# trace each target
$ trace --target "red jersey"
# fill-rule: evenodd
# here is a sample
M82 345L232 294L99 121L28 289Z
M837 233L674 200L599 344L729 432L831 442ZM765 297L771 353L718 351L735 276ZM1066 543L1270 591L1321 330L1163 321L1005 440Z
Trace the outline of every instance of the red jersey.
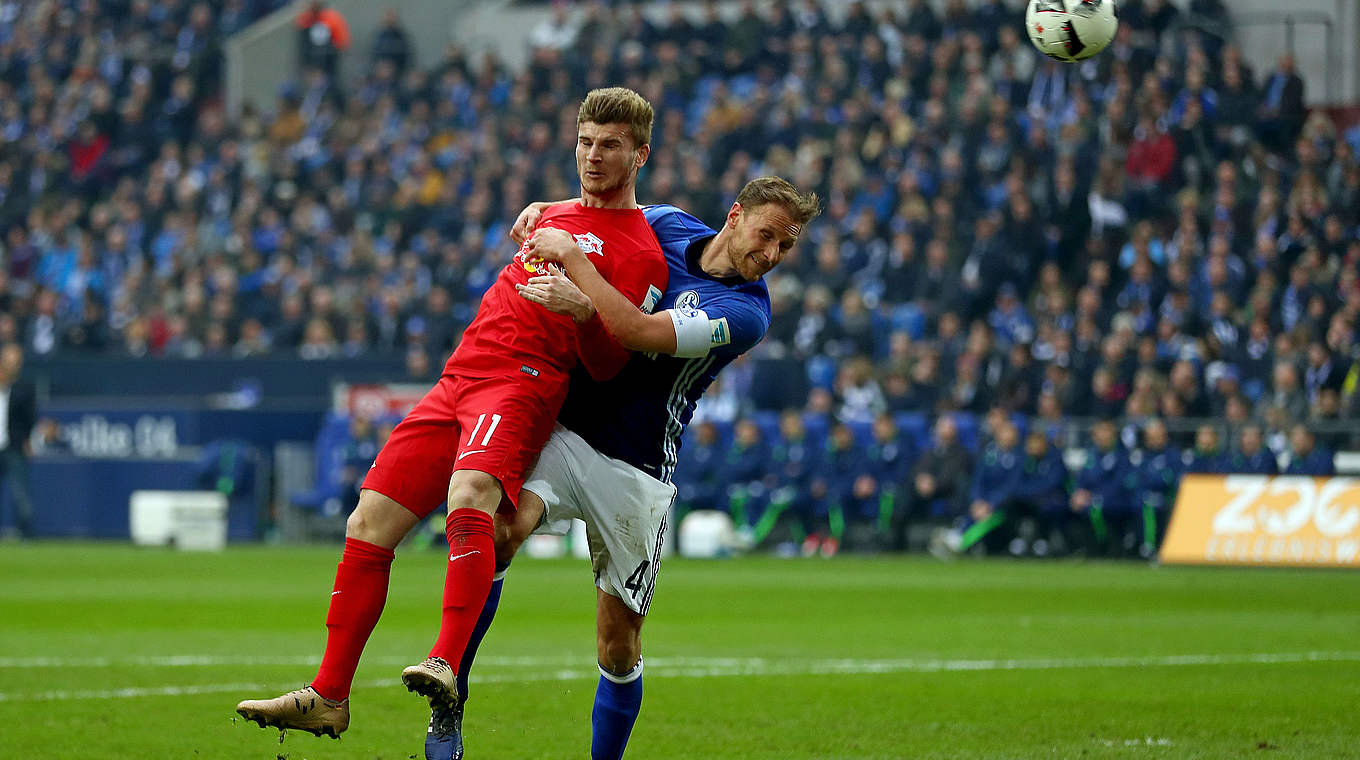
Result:
M493 377L520 373L560 383L564 391L568 375L578 362L578 344L589 349L598 349L600 339L607 338L598 317L579 328L570 317L554 313L521 297L514 287L543 272L543 266L529 261L523 246L484 295L476 315L444 369L444 374L471 377ZM575 203L554 205L544 212L535 228L558 228L570 233L605 280L643 310L650 312L667 286L668 270L660 246L641 209L599 209Z

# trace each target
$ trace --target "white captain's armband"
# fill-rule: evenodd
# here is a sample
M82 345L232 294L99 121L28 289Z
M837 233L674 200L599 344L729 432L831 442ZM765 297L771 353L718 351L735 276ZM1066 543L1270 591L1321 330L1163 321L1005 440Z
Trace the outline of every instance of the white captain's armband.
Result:
M676 336L676 349L672 355L681 358L697 358L705 356L712 345L721 345L714 343L714 333L707 314L701 309L680 307L667 310L672 320ZM725 319L719 321L726 323Z

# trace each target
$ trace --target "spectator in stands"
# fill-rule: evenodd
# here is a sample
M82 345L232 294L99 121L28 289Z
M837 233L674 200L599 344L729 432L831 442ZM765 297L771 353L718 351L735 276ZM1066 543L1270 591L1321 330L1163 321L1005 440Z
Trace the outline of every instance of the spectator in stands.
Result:
M551 16L546 18L531 30L530 44L543 54L556 53L567 50L575 44L580 29L569 13L565 3L555 3L551 11ZM635 20L640 18L640 14L634 16Z
M1282 408L1289 419L1298 420L1307 418L1308 402L1301 386L1297 367L1289 361L1277 361L1272 370L1270 392L1258 402L1257 411L1258 415L1263 416L1266 407L1277 407Z
M1034 556L1042 557L1058 552L1065 552L1072 544L1072 513L1069 508L1069 472L1060 450L1050 444L1048 434L1040 429L1031 429L1024 439L1024 455L1019 482L1012 500L1011 508L1019 516L1033 519L1035 528L1028 549Z
M701 422L693 426L693 436L684 442L679 451L675 480L677 488L676 516L677 521L690 511L697 509L710 510L727 506L725 490L720 479L724 459L717 427L713 422Z
M30 436L36 421L36 395L33 383L22 376L24 355L21 345L11 342L0 346L0 412L4 418L0 423L0 484L4 485L14 512L15 527L20 537L33 536L34 518L28 475L28 461L31 454Z
M410 345L405 354L405 380L414 383L422 383L437 379L437 369L433 364L429 353L423 345L416 343Z
M1283 473L1291 475L1330 476L1335 475L1334 453L1324 448L1316 446L1314 434L1303 424L1296 424L1290 431L1290 462Z
M944 414L937 419L932 436L932 445L917 460L906 488L904 501L895 512L893 526L894 547L907 548L909 524L914 522L931 525L941 529L963 513L972 471L972 458L959 439L957 424L952 415Z
M1177 157L1175 141L1158 124L1154 114L1146 113L1140 117L1129 148L1125 167L1131 184L1130 198L1133 202L1131 210L1134 214L1159 213L1162 205L1160 196L1166 189L1172 177Z
M1091 530L1082 537L1083 549L1089 552L1101 552L1111 556L1121 556L1137 545L1137 514L1133 506L1132 488L1135 476L1127 454L1119 443L1116 425L1111 419L1098 421L1092 429L1092 445L1086 452L1085 465L1075 476L1075 487L1071 499L1071 509L1089 520Z
M1217 428L1210 424L1202 424L1196 429L1195 446L1191 451L1183 452L1184 473L1219 474L1224 473L1227 464Z
M389 8L384 11L382 23L373 41L372 56L375 65L385 61L392 66L395 76L399 78L405 74L411 62L412 48L409 36L403 27L396 8Z
M311 0L295 20L298 36L299 66L303 69L316 67L333 80L337 74L340 55L350 46L350 32L348 23L341 13L320 0Z
M991 554L1004 549L1008 537L1003 529L1010 516L1007 511L1018 491L1022 472L1022 457L1018 432L1012 422L1003 419L996 427L995 439L987 445L973 473L968 510L955 531L950 533L946 543L947 548L956 552L968 552L977 549Z
M1265 446L1261 428L1257 425L1247 425L1241 429L1237 448L1229 457L1225 471L1234 474L1248 474L1275 475L1278 471L1278 465L1272 452Z
M801 550L804 556L811 556L820 552L822 556L834 556L839 550L845 534L846 520L846 506L852 496L855 481L865 468L863 453L850 426L838 421L832 427L822 455L812 476L809 489L812 511L808 520L809 530Z
M1320 392L1324 390L1339 390L1343 384L1345 375L1348 368L1335 361L1325 342L1320 338L1310 342L1308 349L1308 358L1304 376L1304 390L1310 406L1316 406Z
M1341 392L1335 388L1325 387L1318 392L1317 400L1310 409L1309 424L1314 431L1317 445L1333 451L1349 447L1354 437L1353 431L1354 425L1347 425L1342 416Z
M1276 70L1262 83L1261 102L1258 111L1258 131L1263 142L1269 147L1282 151L1293 144L1303 124L1306 113L1304 102L1305 84L1296 72L1293 55L1285 54L1278 59Z
M856 477L845 510L856 548L886 548L890 542L891 521L915 458L911 443L902 435L892 414L882 412L873 422L870 441L863 451L864 459L862 470Z
M1155 555L1165 531L1166 524L1174 503L1183 465L1180 453L1170 446L1168 429L1161 419L1153 419L1144 426L1142 446L1131 455L1130 463L1135 473L1135 485L1133 493L1139 502L1141 530L1139 553L1145 559Z
M347 515L357 507L363 479L376 457L378 449L376 432L372 421L366 414L354 413L351 418L348 437L341 452L341 473L339 481L340 492L339 496L343 514Z
M837 418L845 422L869 423L888 408L881 388L873 375L873 365L867 357L857 357L846 362L837 374L835 389L839 404Z
M719 472L719 482L726 485L726 507L738 528L748 537L753 536L753 527L757 524L769 505L770 485L773 480L770 465L770 446L754 421L743 418L735 424L733 441L724 456Z
M812 513L811 482L814 474L818 471L823 449L821 445L810 437L802 412L796 409L785 409L779 417L779 439L771 448L770 462L773 478L770 507L755 526L753 538L756 544L766 541L782 524L786 525L792 542L800 545L811 532L810 517Z
M334 358L340 354L340 347L335 338L333 327L329 321L321 317L314 317L307 322L302 342L298 348L298 357L307 360L313 360Z

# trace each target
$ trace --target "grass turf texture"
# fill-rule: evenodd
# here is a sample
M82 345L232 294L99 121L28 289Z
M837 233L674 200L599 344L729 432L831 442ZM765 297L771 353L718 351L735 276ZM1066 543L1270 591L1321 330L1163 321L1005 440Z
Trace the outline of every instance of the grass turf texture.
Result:
M645 635L646 697L629 756L639 758L1360 758L1360 573L1151 567L1133 564L986 561L943 564L921 559L843 557L830 561L753 558L707 562L667 560ZM421 758L427 707L399 684L399 669L422 658L436 633L443 552L399 550L387 606L357 675L351 728L339 742L293 731L279 744L278 734L235 719L233 705L241 698L271 696L309 681L324 640L323 619L339 547L235 548L223 554L186 554L99 544L0 545L0 756L32 758ZM510 573L499 617L482 649L465 726L470 759L585 757L594 684L593 590L587 563L521 560ZM1241 655L1296 655L1333 652L1323 661L1246 662Z

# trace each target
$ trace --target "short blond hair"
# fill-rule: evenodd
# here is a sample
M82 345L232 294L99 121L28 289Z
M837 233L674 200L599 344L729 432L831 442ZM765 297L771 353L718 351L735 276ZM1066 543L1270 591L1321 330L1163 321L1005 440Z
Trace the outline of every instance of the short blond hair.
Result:
M630 133L635 142L635 149L650 143L654 114L651 104L637 92L624 87L613 87L592 90L587 94L578 111L578 126L583 123L608 124L620 123L628 125Z
M743 187L736 199L743 209L750 209L769 204L776 204L788 211L794 222L801 226L805 225L821 212L820 200L814 192L801 193L789 182L779 177L767 176L752 180Z

